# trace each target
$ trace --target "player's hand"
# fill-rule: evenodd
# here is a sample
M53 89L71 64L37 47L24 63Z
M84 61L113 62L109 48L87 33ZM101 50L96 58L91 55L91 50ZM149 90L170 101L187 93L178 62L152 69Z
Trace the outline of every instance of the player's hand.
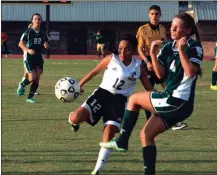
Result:
M45 49L49 48L49 44L46 42L44 42L44 47Z
M187 45L187 41L186 37L182 37L178 42L178 49L179 51L183 51L186 45Z
M28 51L27 51L30 55L34 55L35 53L36 52L32 49L28 49Z
M151 62L149 61L146 63L148 71L153 71L153 66Z
M155 40L157 41L154 41L151 43L150 54L156 54L158 50L158 49L162 43L164 41L159 40Z

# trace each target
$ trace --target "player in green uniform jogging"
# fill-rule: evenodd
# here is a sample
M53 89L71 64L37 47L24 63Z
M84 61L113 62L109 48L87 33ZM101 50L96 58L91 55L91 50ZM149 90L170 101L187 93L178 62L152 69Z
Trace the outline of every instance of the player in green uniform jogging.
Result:
M216 41L216 45L214 49L215 61L215 62L212 73L212 83L210 87L211 90L217 91L217 43Z
M128 141L132 131L138 118L140 109L147 109L153 114L145 124L140 134L140 139L141 139L144 163L144 175L155 175L155 170L157 150L155 144L155 137L161 133L162 133L175 124L184 120L192 114L194 107L195 88L198 75L201 75L201 70L200 66L203 56L203 50L200 41L199 35L193 18L187 13L177 15L173 19L172 24L170 29L171 37L174 41L172 42L167 42L161 49L157 56L157 50L162 41L158 40L151 43L150 55L152 60L153 68L156 74L159 79L164 79L165 88L163 92L157 92L153 91L136 93L129 98L127 108L125 112L121 133L118 138L109 142L101 142L100 146L109 149L114 149L120 151L127 151L128 147ZM192 35L196 35L197 40L190 39Z
M37 13L33 14L31 20L33 25L25 31L22 35L19 43L19 47L23 50L24 54L24 66L28 74L28 79L24 79L19 85L17 91L18 96L24 95L24 87L31 83L30 91L28 96L26 100L27 103L34 103L36 102L34 98L33 97L39 85L39 82L40 76L43 71L43 64L44 62L42 56L42 47L47 48L48 48L49 37L40 29L42 18L40 14Z

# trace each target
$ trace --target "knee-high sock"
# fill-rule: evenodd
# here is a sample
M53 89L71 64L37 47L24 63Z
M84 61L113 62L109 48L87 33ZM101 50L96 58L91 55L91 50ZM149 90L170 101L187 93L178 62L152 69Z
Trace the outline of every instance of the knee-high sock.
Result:
M30 92L27 98L32 98L33 97L35 93L38 88L39 84L34 82L31 84L30 91Z
M101 148L98 155L97 163L96 163L94 171L97 172L95 171L99 171L103 168L107 161L109 156L111 155L109 154L113 151L111 149L107 149L102 147Z

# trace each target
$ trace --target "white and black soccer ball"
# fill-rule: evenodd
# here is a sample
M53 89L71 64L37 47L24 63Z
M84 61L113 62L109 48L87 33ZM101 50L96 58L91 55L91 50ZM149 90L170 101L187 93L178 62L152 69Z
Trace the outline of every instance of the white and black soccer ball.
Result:
M55 88L55 94L58 99L64 102L71 102L75 100L80 94L80 87L78 81L77 81L74 79L69 77L65 77L61 79L56 83Z

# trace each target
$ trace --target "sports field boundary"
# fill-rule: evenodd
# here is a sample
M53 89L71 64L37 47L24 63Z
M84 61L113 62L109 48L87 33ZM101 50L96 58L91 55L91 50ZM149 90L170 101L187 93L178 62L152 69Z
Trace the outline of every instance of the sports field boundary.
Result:
M50 55L50 57L48 59L53 59L66 60L101 60L102 58L102 57L99 59L97 55ZM19 59L23 58L23 55L21 54L11 54L6 58L5 55L1 55L3 56L1 57L6 59L10 58ZM204 56L204 60L213 60L215 59L214 56L210 56L206 55ZM139 55L135 55L136 58L140 58L140 56ZM45 59L47 59L46 57L44 54L43 57Z

